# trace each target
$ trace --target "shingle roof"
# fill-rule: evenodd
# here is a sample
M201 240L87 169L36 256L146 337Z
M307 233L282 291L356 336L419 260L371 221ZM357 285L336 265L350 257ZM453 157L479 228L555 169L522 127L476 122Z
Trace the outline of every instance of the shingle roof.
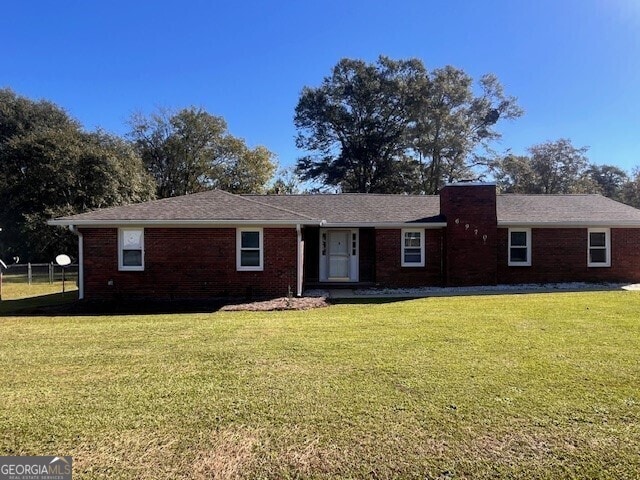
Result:
M329 224L350 224L356 225L371 224L438 223L446 221L440 214L440 198L436 195L327 194L309 195L236 195L217 190L100 210L57 219L49 223L61 225L76 224L165 223L254 223L319 224L322 220ZM498 223L504 225L629 225L640 226L640 210L619 203L599 195L528 195L505 194L497 196L497 213Z
M280 220L287 221L296 220L303 221L313 220L304 215L275 206L270 206L252 199L228 193L221 190L212 190L204 192L188 195L103 209L62 218L60 220L89 221L116 221L120 220L135 221L173 221L177 220L196 221Z
M433 195L401 195L379 194L303 194L301 195L270 195L264 196L248 195L243 197L256 199L262 203L294 211L319 220L325 220L328 224L343 223L382 223L443 222L444 218L440 214L440 204L439 196Z
M556 224L560 225L583 224L636 225L640 226L640 210L599 195L591 194L565 195L534 195L502 194L497 196L497 215L499 224Z

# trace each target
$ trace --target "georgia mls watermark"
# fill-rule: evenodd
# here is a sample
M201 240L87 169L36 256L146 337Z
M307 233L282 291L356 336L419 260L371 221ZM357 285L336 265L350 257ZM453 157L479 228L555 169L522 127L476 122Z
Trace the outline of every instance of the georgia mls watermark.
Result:
M64 457L52 456L0 456L0 480L70 480L72 477L72 457L68 456Z

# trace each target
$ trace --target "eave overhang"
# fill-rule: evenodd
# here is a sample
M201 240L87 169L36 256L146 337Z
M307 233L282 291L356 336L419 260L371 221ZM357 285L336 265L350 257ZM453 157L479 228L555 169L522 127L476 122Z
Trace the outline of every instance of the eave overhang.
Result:
M620 228L640 228L640 223L636 221L613 221L590 221L560 222L542 222L520 221L498 221L497 223L498 227L523 227L546 228L588 228L597 227Z
M294 228L299 225L306 226L317 226L327 228L431 228L437 229L446 227L446 222L335 222L300 220L247 220L235 219L213 220L145 220L136 219L118 220L84 220L62 219L53 219L46 222L51 226L69 226L93 228L108 228L128 226L173 227L195 228L200 227L218 227L255 226L281 226Z
M431 228L435 229L440 228L445 228L448 224L445 222L321 222L320 226L324 228L378 228L383 229L412 228L423 228L427 229Z
M290 221L284 220L241 220L235 219L213 220L138 220L134 219L120 220L90 220L55 219L47 221L48 225L55 226L67 226L71 225L79 227L93 227L97 228L104 227L133 226L174 227L188 227L227 226L250 225L261 226L265 225L274 226L285 226L294 227L298 225L313 224L317 226L318 222L311 222L308 220Z

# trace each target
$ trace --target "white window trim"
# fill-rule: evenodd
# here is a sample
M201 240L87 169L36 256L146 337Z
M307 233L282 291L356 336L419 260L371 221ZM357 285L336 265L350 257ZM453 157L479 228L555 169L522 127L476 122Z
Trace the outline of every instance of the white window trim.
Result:
M587 263L588 267L611 267L611 237L609 228L589 228L587 231ZM606 262L590 262L590 252L591 248L590 241L590 233L605 233L605 246ZM596 248L602 248L600 247L593 247Z
M249 227L245 228L236 228L236 265L237 271L264 271L264 252L263 239L264 237L262 228L252 228ZM241 242L242 232L259 232L259 266L241 266Z
M118 271L144 271L145 265L145 250L144 246L145 228L118 228ZM124 244L123 239L124 233L128 231L142 231L141 242L141 266L127 266L123 265L123 248Z
M532 236L530 228L509 228L508 231L508 266L531 266L532 248L532 241L531 243ZM526 239L527 257L526 261L511 261L511 249L512 248L511 241L511 236L512 232L526 232ZM520 246L514 246L514 248L523 248Z
M401 229L401 267L425 267L425 229L417 229ZM421 262L405 262L405 233L413 233L415 232L420 233L420 242L421 258ZM416 248L414 247L408 247L411 248Z

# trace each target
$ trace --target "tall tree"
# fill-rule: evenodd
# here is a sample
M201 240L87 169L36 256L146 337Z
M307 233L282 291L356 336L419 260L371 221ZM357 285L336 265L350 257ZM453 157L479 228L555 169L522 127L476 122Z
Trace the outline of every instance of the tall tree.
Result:
M632 177L626 182L622 185L620 195L620 200L623 202L636 208L640 208L640 167L636 167L633 172Z
M0 149L11 138L41 128L66 129L80 129L79 123L67 115L65 111L51 102L44 100L35 101L17 95L9 88L0 89Z
M262 193L275 170L274 155L264 147L248 148L244 141L229 134L224 119L197 108L189 107L174 113L162 110L148 116L136 115L130 120L131 130L129 135L149 171L156 181L158 196L162 198L192 193L214 188L220 188L237 193Z
M508 155L493 162L492 167L498 185L503 192L514 193L555 194L582 193L590 193L599 191L599 187L589 176L589 162L586 156L587 147L574 147L568 139L558 139L533 146L528 149L530 156L520 156Z
M567 138L536 145L530 148L532 168L537 173L539 193L552 194L580 193L584 191L584 183L589 163L586 155L587 147L574 147Z
M495 127L499 120L515 118L522 114L513 97L507 97L495 76L485 75L479 82L481 94L476 96L473 91L473 80L461 70L449 67L428 72L419 59L395 61L381 56L374 65L357 60L343 59L334 68L331 76L324 79L319 88L303 88L296 110L294 121L298 131L296 146L312 153L298 161L297 168L303 179L323 182L327 185L340 187L344 191L369 192L414 192L435 193L445 182L467 177L473 166L473 154L478 147L485 146L500 136Z
M479 147L487 148L491 142L501 137L495 126L501 120L513 119L522 115L522 111L518 106L514 97L506 96L500 83L494 75L486 74L479 79L480 95L476 96L473 90L473 79L462 70L448 66L434 71L423 76L415 103L416 122L412 126L410 133L410 143L420 162L420 172L422 180L421 191L430 194L436 194L445 183L450 182L474 175L472 169L474 165L472 154Z
M292 195L301 193L301 181L295 170L295 167L290 167L279 170L277 175L271 187L268 189L267 193L274 195Z
M538 177L534 170L529 156L520 156L509 153L503 157L498 158L491 163L491 168L495 177L498 190L504 193L532 193L538 190Z
M49 102L35 102L19 96L8 90L0 90L0 202L0 225L3 229L0 239L2 243L2 255L9 257L16 255L27 261L50 261L57 252L75 253L77 241L68 230L50 228L46 224L46 220L59 215L71 214L102 207L146 200L153 197L153 181L145 171L141 161L128 144L118 138L100 132L88 133L82 131L79 124L68 116L62 109Z
M617 200L620 200L621 196L621 192L624 185L629 182L629 178L626 172L618 167L613 165L592 165L587 169L587 174L589 178L597 187L604 196Z
M410 106L414 98L418 82L425 74L423 64L416 59L395 61L381 56L375 64L367 64L361 60L343 59L333 69L331 76L325 78L319 88L304 87L295 110L294 123L298 130L296 146L312 153L297 162L297 170L303 180L319 181L330 186L337 186L346 192L404 192L402 176L416 177L415 163L403 161L407 129L410 121Z

